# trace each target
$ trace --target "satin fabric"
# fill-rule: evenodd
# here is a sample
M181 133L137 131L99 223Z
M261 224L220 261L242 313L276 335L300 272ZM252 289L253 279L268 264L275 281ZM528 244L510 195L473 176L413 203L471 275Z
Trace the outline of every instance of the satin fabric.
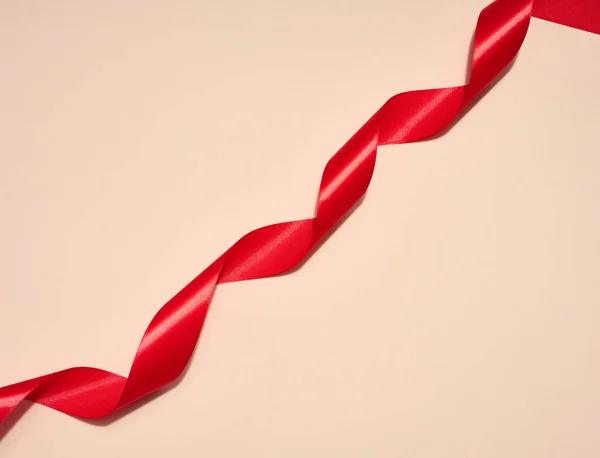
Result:
M531 18L535 17L595 33L600 35L600 0L496 0L481 11L477 22L468 83L461 86L406 92L391 97L327 163L323 173L319 191L317 210L314 218L280 223L259 228L242 237L160 309L146 329L127 377L93 367L74 367L0 388L0 422L6 419L13 410L26 399L77 417L98 418L106 416L174 381L180 376L188 363L198 339L217 284L260 278L283 273L298 265L365 193L373 175L378 146L411 142L427 138L445 129L515 57L525 38Z

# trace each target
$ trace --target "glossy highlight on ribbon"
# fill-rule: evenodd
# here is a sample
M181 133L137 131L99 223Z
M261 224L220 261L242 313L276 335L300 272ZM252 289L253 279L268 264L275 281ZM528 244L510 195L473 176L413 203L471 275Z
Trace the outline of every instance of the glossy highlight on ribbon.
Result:
M514 59L524 41L532 16L600 35L600 0L496 0L481 11L476 26L470 72L467 84L461 86L405 92L390 98L327 163L322 176L315 217L265 226L243 236L161 308L146 329L127 377L104 370L88 367L74 367L0 388L0 424L25 400L38 403L73 416L91 419L105 417L176 380L187 366L198 339L217 284L266 277L286 272L299 264L328 232L341 220L366 192L374 171L378 146L418 141L443 131L501 72Z

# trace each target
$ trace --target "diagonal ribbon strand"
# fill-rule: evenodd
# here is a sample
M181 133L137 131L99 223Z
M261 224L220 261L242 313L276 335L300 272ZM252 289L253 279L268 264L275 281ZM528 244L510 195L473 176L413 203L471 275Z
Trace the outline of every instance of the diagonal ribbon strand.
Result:
M447 127L515 57L525 38L531 18L535 17L594 33L600 34L600 0L496 0L481 11L477 22L468 84L460 86L407 92L396 95L389 99L327 163L321 179L316 215L312 218L269 225L250 232L240 239L161 308L146 329L127 377L92 367L75 367L0 388L0 424L24 400L35 402L76 417L87 418L100 418L108 415L172 382L180 376L188 363L199 337L215 289L218 284L266 277L286 272L300 263L366 192L373 174L378 146L411 142L428 138Z

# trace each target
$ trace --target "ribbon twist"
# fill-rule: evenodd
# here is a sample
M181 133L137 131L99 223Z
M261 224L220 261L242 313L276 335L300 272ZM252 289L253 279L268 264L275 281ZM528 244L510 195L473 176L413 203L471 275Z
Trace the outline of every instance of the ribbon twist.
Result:
M266 277L286 272L301 262L316 245L357 202L366 192L374 171L378 146L411 142L427 138L445 129L468 104L514 59L524 40L532 16L600 34L600 0L496 0L481 11L477 22L468 83L462 86L406 92L391 97L326 164L321 181L315 218L286 222L262 227L247 234L240 239L161 308L146 329L127 377L92 367L74 367L0 388L0 423L25 399L74 416L84 418L100 418L108 415L172 382L179 377L188 363L198 339L217 284Z

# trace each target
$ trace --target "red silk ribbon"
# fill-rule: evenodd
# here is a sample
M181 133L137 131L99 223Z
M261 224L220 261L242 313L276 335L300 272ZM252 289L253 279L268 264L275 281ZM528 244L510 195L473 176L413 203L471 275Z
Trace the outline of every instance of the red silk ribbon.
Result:
M209 305L218 284L267 277L288 271L299 263L366 192L373 174L378 146L411 142L424 139L440 132L514 59L525 38L531 18L535 17L594 33L600 34L600 0L496 0L481 11L477 22L468 83L462 86L406 92L391 97L328 162L322 175L316 217L266 226L250 232L240 239L161 308L146 329L127 377L92 367L74 367L0 388L0 424L21 403L26 399L77 417L98 418L106 416L174 381L180 376L188 363L200 334Z

